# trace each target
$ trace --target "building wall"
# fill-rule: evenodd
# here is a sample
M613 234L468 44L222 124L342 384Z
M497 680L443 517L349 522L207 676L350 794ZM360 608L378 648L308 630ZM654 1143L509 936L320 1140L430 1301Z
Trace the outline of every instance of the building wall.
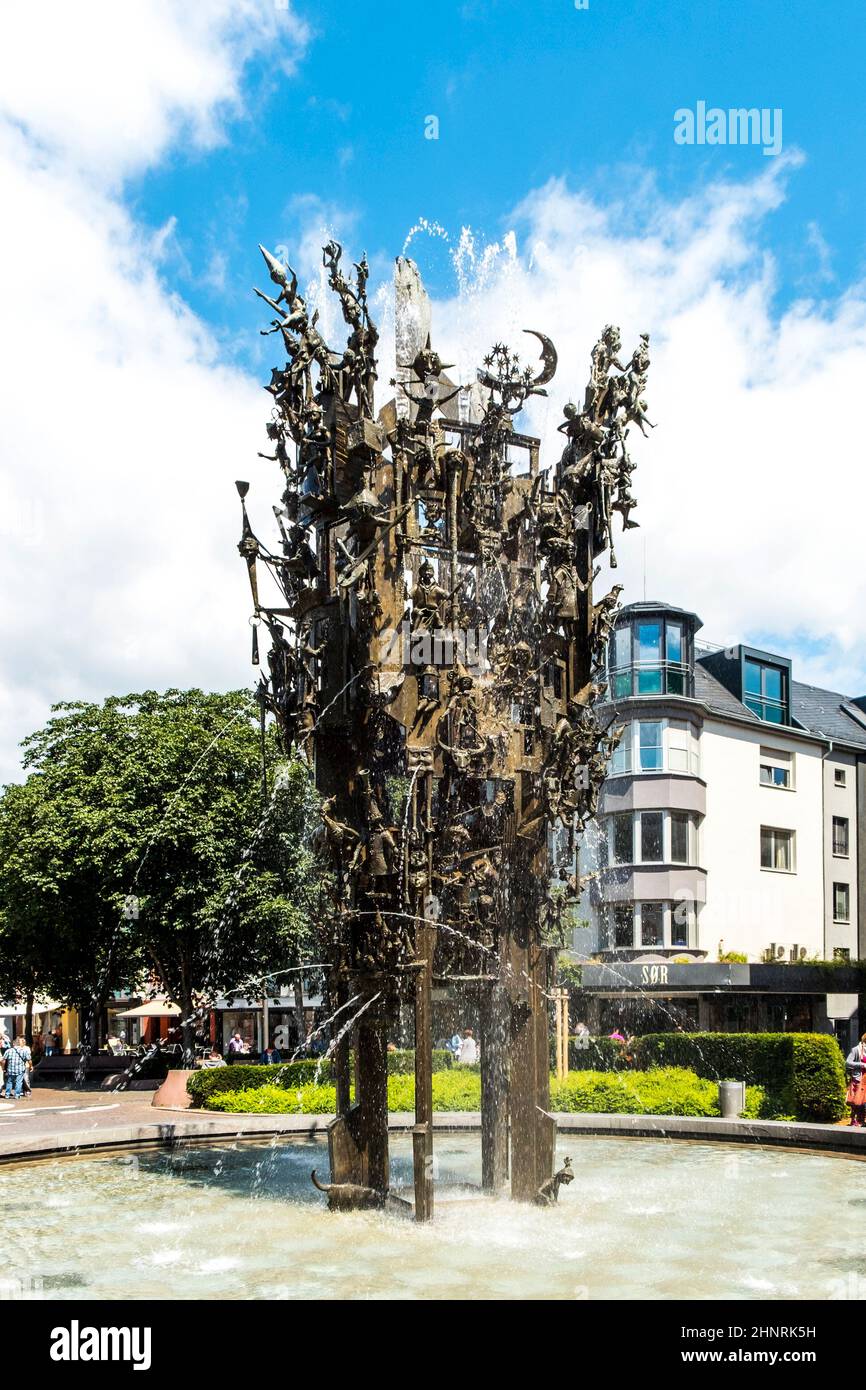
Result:
M842 752L834 748L824 759L824 851L826 956L831 959L835 948L848 949L852 960L858 958L858 851L857 818L857 760L855 755ZM845 817L849 826L849 853L847 858L836 856L833 851L833 817ZM846 924L834 921L834 886L836 882L848 885L850 923ZM844 770L846 786L842 787L836 785L836 769Z
M721 940L725 951L741 951L757 961L768 944L805 947L809 955L824 955L824 826L822 806L823 767L820 748L770 724L756 729L729 724L707 717L704 722L701 743L701 772L707 787L707 813L700 832L699 863L707 872L707 900L698 917L699 946L714 957ZM761 826L795 831L795 868L793 873L761 868ZM760 785L761 747L773 748L794 754L794 789Z

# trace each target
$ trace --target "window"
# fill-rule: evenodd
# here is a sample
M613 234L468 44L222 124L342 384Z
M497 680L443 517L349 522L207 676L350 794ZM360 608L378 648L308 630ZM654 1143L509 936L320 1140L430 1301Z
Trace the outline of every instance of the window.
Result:
M849 857L849 822L848 818L834 816L832 824L833 848L833 855L837 857Z
M683 624L667 621L666 629L667 692L674 694L687 694L685 675L685 669L683 665Z
M760 785L765 786L789 789L793 789L793 754L763 747L760 750Z
M616 904L613 910L613 935L615 948L631 948L634 943L633 910L631 904Z
M780 668L748 658L744 660L744 704L762 720L778 724L787 723L787 685L784 671Z
M842 768L836 768L834 771L834 778L835 786L842 788L846 787L846 770Z
M688 946L690 923L694 909L690 900L682 899L672 906L671 916L670 939L671 946Z
M627 625L615 630L612 648L612 662L615 672L612 684L612 691L614 698L628 698L632 695L631 680L631 627Z
M688 773L690 769L690 733L689 726L683 721L670 721L668 729L668 760L669 770L674 771Z
M638 669L637 694L654 694L662 692L661 644L662 640L662 626L659 621L646 623L639 623L636 627L636 638Z
M848 883L833 883L833 922L846 923L850 922L850 889Z
M695 921L695 905L692 899L673 901L655 901L621 902L609 904L607 908L608 948L623 950L646 948L686 948L694 937L692 925Z
M643 902L639 905L640 921L640 940L641 946L663 946L664 909L662 903Z
M639 730L639 748L640 770L645 771L662 770L663 764L662 725L661 721L641 721L638 726Z
M637 773L665 771L694 776L700 776L699 739L686 721L668 720L643 721L625 723L623 734L609 764L608 776L621 776Z
M641 862L663 862L663 816L661 811L640 812L640 830Z
M794 872L794 831L761 826L761 869L789 872Z
M634 859L634 849L633 820L631 812L615 814L612 818L612 856L614 864L631 864Z
M670 816L671 862L685 864L689 863L689 818L687 814L673 811Z
M833 959L847 962L850 961L850 948L836 947L833 950Z
M692 691L692 645L690 628L681 621L660 617L622 623L615 631L608 647L611 689L614 699L626 699L635 696L662 694L690 695Z
M632 724L626 724L621 738L611 758L608 775L613 776L622 775L630 773L632 768L632 746L633 728Z

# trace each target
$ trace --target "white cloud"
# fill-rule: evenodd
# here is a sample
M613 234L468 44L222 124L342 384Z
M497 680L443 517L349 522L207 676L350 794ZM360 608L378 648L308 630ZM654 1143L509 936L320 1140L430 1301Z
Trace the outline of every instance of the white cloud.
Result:
M172 684L227 688L249 679L245 577L233 550L240 527L233 478L250 477L256 520L267 514L278 483L272 466L256 460L268 411L259 383L225 363L208 331L159 276L175 234L171 219L156 235L137 226L122 203L122 179L160 160L178 140L213 144L225 113L243 111L243 64L266 44L290 67L306 37L289 11L234 0L186 7L152 4L5 7L0 48L0 180L7 214L0 223L0 272L4 322L0 361L5 400L0 489L1 778L17 776L16 742L45 719L51 702ZM460 293L433 306L435 343L466 380L492 342L504 336L516 347L526 326L548 332L560 351L560 368L548 401L535 403L530 423L555 458L563 402L582 399L591 347L604 322L620 322L628 351L641 331L651 332L650 416L659 428L634 447L641 530L628 533L618 546L627 599L641 596L644 541L650 594L698 609L708 637L724 642L772 631L810 648L796 674L860 693L866 686L863 657L866 626L861 549L863 427L857 412L866 365L866 295L859 285L833 301L803 300L778 317L773 302L777 268L765 250L767 222L783 200L794 162L786 156L751 183L719 183L677 204L665 204L648 179L604 205L556 181L530 195L514 215L517 230L496 248L460 243ZM356 216L310 195L288 211L301 233L293 259L319 300L321 231L352 231ZM392 332L380 282L373 297L383 322L380 402L387 388Z
M45 720L51 702L176 684L229 688L251 678L243 636L249 605L242 565L230 563L241 525L232 479L267 469L254 455L263 446L266 400L257 383L221 362L206 328L161 281L157 270L175 230L171 219L155 236L138 227L122 205L119 179L158 161L177 139L208 145L220 138L220 117L240 110L243 64L264 45L274 48L285 69L300 51L305 33L290 12L245 0L183 6L154 3L4 6L0 42L0 177L5 215L0 222L0 285L4 314L0 369L4 390L3 456L0 465L0 641L4 655L0 676L0 781L17 776L18 739Z
M639 464L634 480L641 529L618 538L618 579L627 585L624 601L642 598L645 543L648 595L698 610L708 639L726 643L770 631L801 651L794 676L861 694L866 688L866 626L862 526L865 500L863 424L857 410L858 386L866 377L866 287L858 284L834 301L800 300L779 316L775 308L776 266L767 251L767 220L782 201L798 159L785 158L760 177L741 184L719 182L675 205L644 192L637 217L616 200L605 207L555 181L529 196L513 216L522 238L479 249L465 235L456 256L463 292L434 311L434 335L440 350L466 374L490 343L503 336L531 361L535 348L520 330L539 327L554 339L561 363L547 402L533 402L530 426L544 437L549 461L562 450L556 429L565 400L582 401L592 345L605 322L620 323L627 354L643 330L651 333L650 419L658 425L645 442L635 430L629 440Z
M0 9L0 114L17 123L50 160L62 159L104 181L144 169L158 159L180 137L206 149L221 140L221 118L244 110L241 79L246 61L265 47L274 54L274 67L290 73L308 38L307 27L288 9L278 9L272 0L209 0L205 3L178 4L175 0L84 0L80 5L61 0L40 0L35 4L8 4Z

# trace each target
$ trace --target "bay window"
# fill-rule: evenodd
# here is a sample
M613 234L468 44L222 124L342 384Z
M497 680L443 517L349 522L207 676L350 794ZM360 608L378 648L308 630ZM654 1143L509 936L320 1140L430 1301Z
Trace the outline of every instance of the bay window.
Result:
M623 734L611 758L608 773L611 777L642 773L667 772L692 776L700 776L699 738L687 721L668 719L653 720L634 720L625 724Z
M682 811L649 810L634 812L617 812L607 818L607 842L609 863L617 866L647 863L663 863L694 865L698 864L698 819L695 814Z
M669 901L641 901L610 904L607 910L607 949L626 950L689 948L691 942L696 939L695 924L695 905L693 901Z
M682 620L661 614L651 617L641 617L620 624L615 630L609 643L608 660L611 690L615 700L650 695L669 694L691 696L693 686L691 629Z

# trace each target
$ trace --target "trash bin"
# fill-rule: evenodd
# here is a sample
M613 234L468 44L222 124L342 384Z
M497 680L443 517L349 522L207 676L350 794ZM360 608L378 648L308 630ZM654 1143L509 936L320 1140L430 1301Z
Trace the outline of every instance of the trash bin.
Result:
M745 1108L745 1083L741 1081L725 1080L719 1082L719 1107L722 1118L735 1118L740 1117Z

